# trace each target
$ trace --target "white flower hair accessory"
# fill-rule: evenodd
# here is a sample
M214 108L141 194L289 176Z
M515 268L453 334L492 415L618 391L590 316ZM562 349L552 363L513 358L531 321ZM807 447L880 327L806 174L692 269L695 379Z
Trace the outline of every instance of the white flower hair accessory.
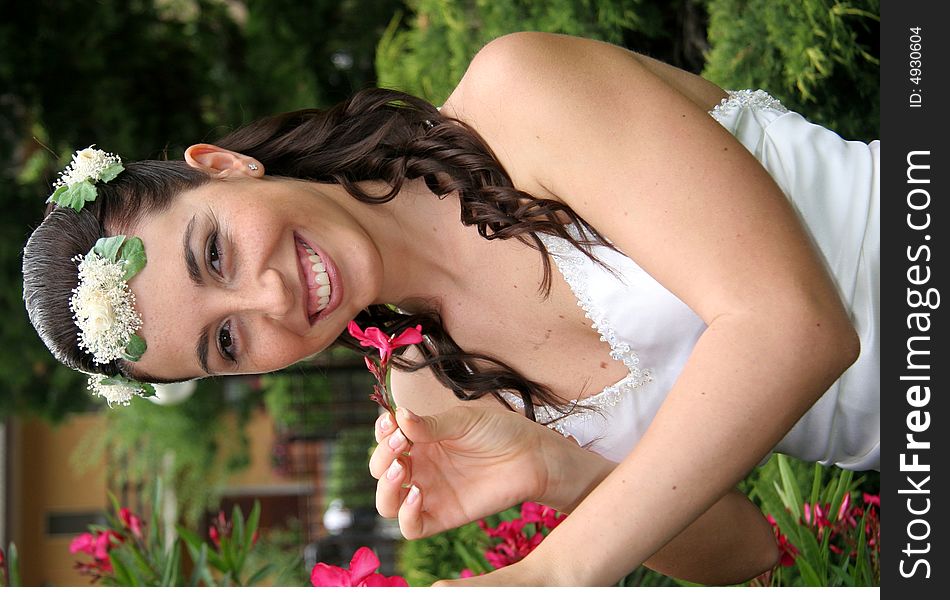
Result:
M117 155L90 146L74 153L71 163L62 171L54 184L55 190L52 195L48 198L47 203L54 203L61 207L73 208L78 213L86 203L95 201L97 194L96 183L110 181L124 170L121 160Z
M119 375L110 377L100 374L94 374L89 377L88 389L96 395L103 397L107 402L109 407L113 409L116 405L130 406L132 396L147 397L157 395L153 385L132 380Z
M139 238L121 235L100 239L85 257L76 256L73 260L78 262L79 284L73 291L70 303L76 325L80 329L78 346L93 355L94 363L103 364L121 358L132 361L138 361L146 349L145 341L135 333L142 326L142 321L134 306L135 298L127 282L145 266L146 258L142 242Z
M142 318L135 309L135 297L127 282L147 264L142 239L120 235L100 239L85 257L77 256L72 259L78 263L78 285L73 291L69 304L79 331L77 346L91 354L96 364L105 364L120 358L134 362L139 360L147 348L145 340L136 333L142 327ZM104 397L111 407L117 404L127 406L132 395L154 395L155 391L151 385L138 382L119 376L92 375L88 386L91 391Z

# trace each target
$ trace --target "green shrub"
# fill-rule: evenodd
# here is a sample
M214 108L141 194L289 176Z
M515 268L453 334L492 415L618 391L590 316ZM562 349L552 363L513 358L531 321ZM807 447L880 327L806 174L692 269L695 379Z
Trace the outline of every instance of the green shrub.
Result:
M457 579L463 569L469 569L477 573L484 573L493 570L481 554L489 541L487 536L475 522L461 527L440 533L425 539L404 541L401 545L398 556L398 572L403 575L411 587L422 586L429 586L436 581L446 579Z
M759 579L757 583L774 586L880 586L879 555L879 490L873 494L878 504L874 506L858 492L865 477L854 480L855 473L832 467L827 468L777 454L745 482L752 489L752 496L763 512L774 520L787 563L773 569L771 573Z
M860 0L853 2L832 0L708 0L709 21L708 38L711 47L703 76L728 89L762 88L776 96L788 107L850 139L870 140L879 137L879 0Z
M550 0L543 2L528 0L497 2L493 0L407 0L413 14L404 23L400 14L395 17L377 47L376 66L379 86L408 92L438 105L445 100L458 82L475 53L487 42L508 33L527 30L570 34L621 44L625 34L635 31L646 37L654 37L663 34L661 9L658 3L641 0Z

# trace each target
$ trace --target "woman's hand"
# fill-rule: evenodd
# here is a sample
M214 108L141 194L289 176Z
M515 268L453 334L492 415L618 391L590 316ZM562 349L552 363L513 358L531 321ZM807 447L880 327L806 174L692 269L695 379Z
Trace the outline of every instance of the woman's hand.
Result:
M398 517L402 534L409 539L424 537L465 524L528 500L540 501L560 510L569 510L610 470L612 464L560 435L515 413L481 407L460 406L436 415L420 417L403 408L398 409L396 425L387 412L376 423L376 436L379 443L370 460L370 472L377 480L377 510L384 518Z

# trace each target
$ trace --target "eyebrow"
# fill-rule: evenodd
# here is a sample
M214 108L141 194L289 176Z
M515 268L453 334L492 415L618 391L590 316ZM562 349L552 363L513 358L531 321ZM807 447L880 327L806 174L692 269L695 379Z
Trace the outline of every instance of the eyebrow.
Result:
M201 368L209 375L214 375L209 368L208 359L209 338L208 333L205 329L200 335L195 350Z
M191 248L191 240L196 224L196 216L193 216L186 227L182 241L184 257L189 277L196 286L204 286L204 282L201 275L201 270L194 254ZM213 375L209 367L208 358L209 336L207 330L203 330L199 336L196 346L195 351L198 361L202 369L209 375Z
M196 216L193 216L186 228L183 237L183 252L189 277L196 286L203 286L204 282L202 278L200 269L195 256L191 248L191 240L194 229L196 225Z

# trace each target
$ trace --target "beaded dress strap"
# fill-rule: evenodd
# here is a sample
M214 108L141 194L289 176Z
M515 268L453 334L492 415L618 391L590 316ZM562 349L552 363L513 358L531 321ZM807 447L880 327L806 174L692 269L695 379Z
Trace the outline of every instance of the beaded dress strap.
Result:
M784 113L790 112L780 102L768 93L761 89L753 90L726 90L729 95L708 113L718 121L729 110L736 108L769 109Z

